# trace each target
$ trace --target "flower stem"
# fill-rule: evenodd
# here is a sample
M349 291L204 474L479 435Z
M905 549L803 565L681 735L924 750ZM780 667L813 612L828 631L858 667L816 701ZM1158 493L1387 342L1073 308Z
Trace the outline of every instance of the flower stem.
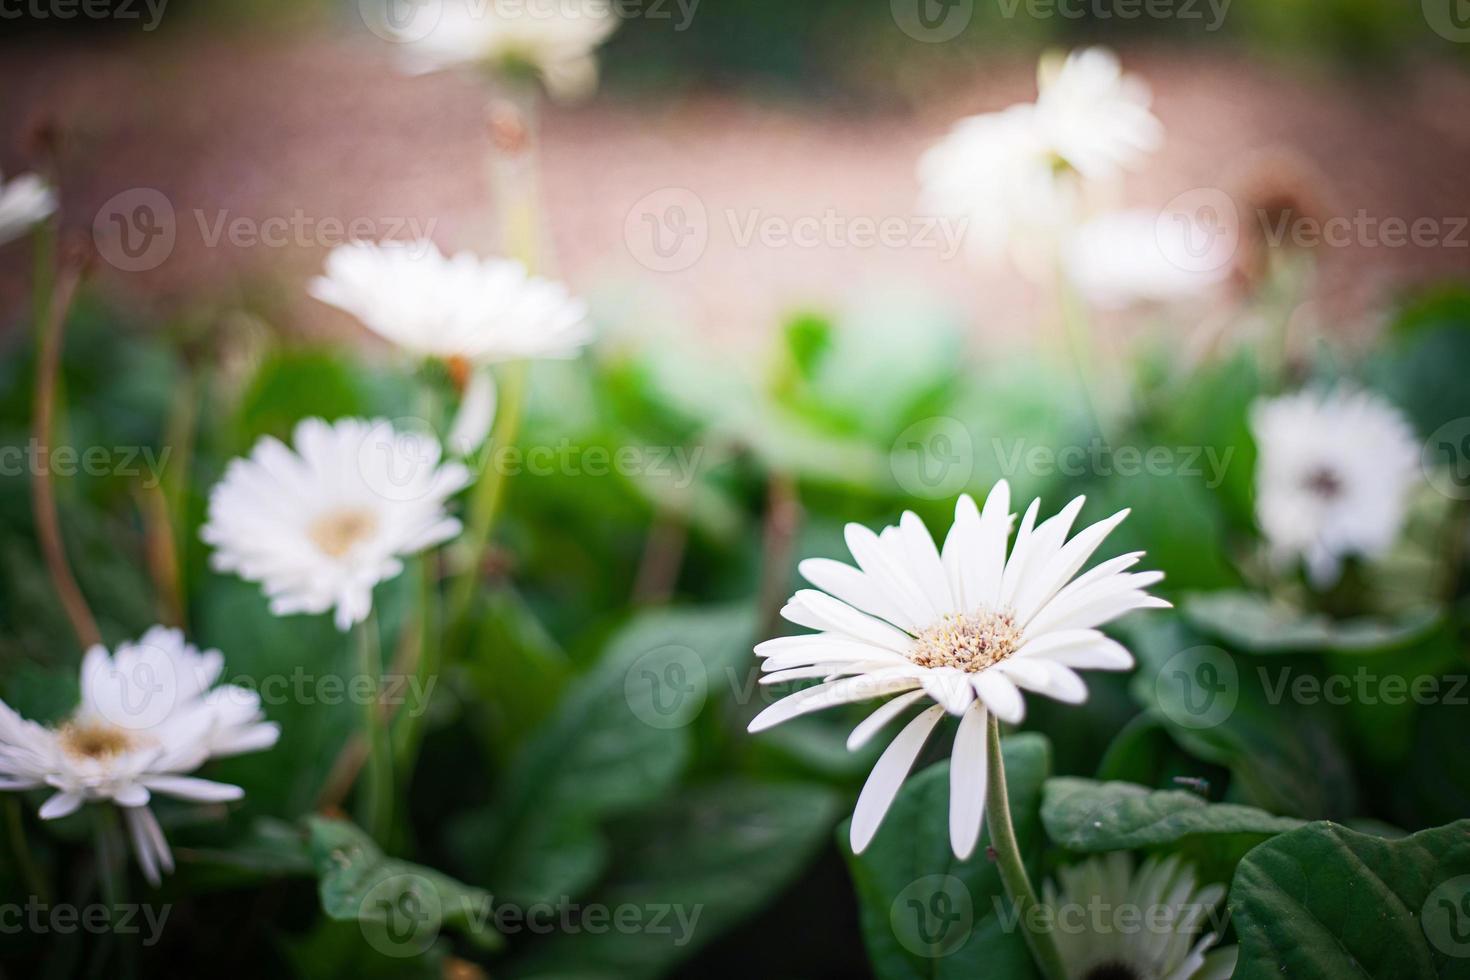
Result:
M376 617L371 613L359 626L357 632L360 672L369 679L371 696L366 699L363 721L367 752L367 760L359 805L360 818L365 830L376 840L382 840L391 822L394 793L391 752L380 704L382 664Z
M1046 980L1065 980L1066 972L1052 933L1039 922L1033 920L1032 910L1039 908L1040 904L1023 863L1011 818L997 717L992 712L988 716L988 779L987 820L996 863L1008 896L1013 904L1024 937L1033 957Z
M31 894L35 896L44 904L49 904L50 900L49 890L45 879L40 872L26 838L20 804L14 797L7 797L4 802L7 830L13 855Z

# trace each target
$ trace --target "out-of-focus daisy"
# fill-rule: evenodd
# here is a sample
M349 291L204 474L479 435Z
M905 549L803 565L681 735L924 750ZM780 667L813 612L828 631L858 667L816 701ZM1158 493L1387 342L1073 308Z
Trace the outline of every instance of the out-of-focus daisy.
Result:
M396 431L384 420L344 419L331 424L319 419L305 419L296 426L291 449L270 436L259 440L249 457L233 460L209 497L208 519L200 535L213 548L212 567L262 584L275 615L335 611L334 622L343 631L365 618L371 608L373 587L403 571L402 558L455 537L461 522L445 513L445 501L469 483L469 471L457 462L441 462L441 446L430 435Z
M57 206L56 194L47 182L36 174L28 173L15 176L8 182L0 178L0 245L21 235L54 212Z
M352 243L336 246L327 257L324 275L313 280L308 289L315 298L352 314L372 331L415 355L482 364L526 359L574 357L592 338L587 307L560 283L529 275L521 263L507 259L482 259L466 251L446 258L431 241Z
M1228 980L1234 970L1239 949L1234 946L1211 950L1219 937L1214 933L1200 934L1227 891L1222 884L1198 886L1193 871L1174 856L1148 859L1135 871L1131 854L1115 852L1061 869L1057 876L1060 885L1047 881L1043 901L1051 909L1055 939L1065 967L1067 980Z
M846 540L858 567L827 559L803 560L799 571L816 589L798 591L781 612L787 620L820 632L766 641L756 648L770 683L813 678L824 680L770 705L751 722L750 731L760 731L797 716L841 704L896 694L853 730L847 745L855 750L906 711L929 700L880 757L857 802L850 836L855 852L866 848L930 733L946 711L960 718L951 764L950 834L954 853L963 860L972 852L980 832L986 793L986 713L1015 724L1024 716L1023 689L1075 704L1086 700L1088 691L1075 669L1124 670L1134 663L1127 650L1098 631L1099 626L1134 609L1169 605L1143 591L1163 578L1158 572L1127 573L1143 553L1123 555L1076 575L1126 511L1088 527L1068 541L1067 535L1084 502L1079 496L1055 516L1037 525L1039 499L1026 510L1007 558L1007 546L1013 521L1008 484L999 482L980 511L969 496L959 498L955 520L940 551L917 515L905 512L899 525L877 534L857 523L846 526Z
M1256 403L1251 412L1251 427L1258 449L1256 480L1256 513L1273 558L1282 565L1300 557L1314 586L1325 589L1339 578L1342 560L1350 554L1370 558L1382 555L1396 542L1405 520L1409 491L1420 478L1420 446L1411 426L1398 409L1376 396L1362 391L1339 389L1331 391L1305 391Z
M1189 222L1187 214L1160 214L1142 209L1108 213L1083 224L1068 241L1064 254L1067 277L1089 303L1100 309L1116 310L1137 304L1179 302L1202 296L1227 278L1232 268L1226 262L1213 269L1200 263L1198 251L1211 232Z
M594 51L617 28L618 20L608 0L446 0L419 5L395 34L406 49L402 60L405 70L417 74L467 66L481 66L504 75L532 74L540 78L553 98L568 100L584 97L596 89L598 72Z
M54 728L25 720L0 701L0 790L22 790L46 787L55 791L39 809L42 820L69 816L85 803L111 801L122 811L139 863L149 881L158 885L161 871L173 871L172 853L148 804L153 793L190 801L216 803L238 800L244 795L239 787L187 775L210 759L262 750L277 743L279 726L264 721L256 693L233 685L214 686L224 666L219 650L200 651L186 642L181 631L157 626L135 642L121 644L112 655L100 644L87 650L80 672L81 702L69 720Z
M1112 180L1162 143L1162 126L1149 110L1150 94L1140 79L1123 73L1115 55L1101 47L1073 52L1063 60L1042 60L1037 101L963 119L920 159L921 208L928 212L963 216L968 222L967 244L983 256L993 256L1009 246L1023 250L1034 245L1052 242L1079 218L1084 183Z

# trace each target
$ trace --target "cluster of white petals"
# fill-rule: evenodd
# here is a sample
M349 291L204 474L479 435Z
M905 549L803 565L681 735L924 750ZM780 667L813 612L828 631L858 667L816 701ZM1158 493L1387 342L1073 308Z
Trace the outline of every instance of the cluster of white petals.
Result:
M54 189L42 178L34 173L17 175L7 182L0 178L0 245L18 237L49 216L57 209L57 199Z
M202 652L186 642L181 631L154 626L136 642L120 644L111 655L103 646L93 646L84 655L80 677L81 702L69 720L50 728L24 719L0 701L0 790L51 789L55 791L39 810L42 819L64 818L88 802L114 802L122 811L141 867L153 884L174 867L171 852L148 803L154 793L196 802L219 803L241 799L241 788L187 775L210 759L262 750L276 744L279 727L264 721L256 693L234 685L215 686L223 670L223 657L216 649Z
M987 781L986 715L1015 724L1024 717L1023 689L1074 704L1088 697L1078 669L1125 670L1134 664L1128 651L1097 628L1134 609L1169 605L1144 591L1162 579L1160 572L1129 573L1143 553L1132 553L1106 561L1078 575L1103 540L1127 516L1124 510L1067 538L1085 500L1079 496L1053 517L1038 523L1039 499L1027 507L1007 553L1015 516L1010 510L1010 487L1001 480L979 510L969 495L959 498L954 521L940 549L916 514L906 512L898 525L876 533L856 523L846 526L846 541L857 567L824 558L802 561L799 572L816 588L796 592L781 613L787 620L818 632L766 641L757 647L767 683L820 678L822 682L777 701L752 720L750 731L760 731L800 715L841 704L894 695L853 730L847 745L854 750L910 709L928 701L900 732L879 760L859 797L850 834L855 852L866 848L931 732L946 712L960 718L951 764L950 833L954 853L963 859L973 851L981 828Z

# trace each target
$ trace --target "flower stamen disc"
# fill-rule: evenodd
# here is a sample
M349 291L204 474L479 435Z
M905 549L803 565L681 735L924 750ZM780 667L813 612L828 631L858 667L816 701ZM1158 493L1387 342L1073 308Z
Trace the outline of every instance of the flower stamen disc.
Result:
M314 544L325 554L334 558L342 558L357 545L372 536L378 528L378 516L369 510L356 508L332 511L316 519L310 526L307 533Z
M120 755L136 747L139 742L132 733L114 726L92 722L77 723L71 722L63 726L58 732L62 748L73 757L100 760Z
M1009 611L948 615L918 635L910 655L912 662L925 667L954 667L967 672L978 672L1008 658L1019 646L1022 631Z

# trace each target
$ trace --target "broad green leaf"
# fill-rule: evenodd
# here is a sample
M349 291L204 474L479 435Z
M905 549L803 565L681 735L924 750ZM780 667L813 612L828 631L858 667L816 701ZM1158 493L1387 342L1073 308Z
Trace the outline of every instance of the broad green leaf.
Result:
M495 805L457 820L451 834L476 878L509 900L528 904L578 893L598 876L607 862L607 843L599 826L604 820L660 799L669 791L691 756L689 723L702 711L707 700L728 683L729 672L749 657L754 619L745 608L725 608L651 612L638 617L616 635L595 667L568 687L555 712L521 750L506 775Z
M1226 642L1257 653L1299 652L1321 650L1367 652L1403 646L1423 637L1441 621L1441 614L1435 610L1420 610L1389 620L1368 617L1338 621L1324 615L1304 612L1254 593L1219 591L1189 596L1184 603L1183 611L1192 624Z
M1011 918L1014 914L994 863L985 856L990 839L987 827L974 855L962 863L954 859L949 838L949 763L940 762L911 777L900 791L873 842L861 855L852 855L847 846L849 826L846 822L838 832L859 896L864 938L875 973L883 980L987 977L996 980L1029 980L1036 975L1024 938ZM1039 815L1042 787L1050 768L1050 750L1045 738L1032 732L1008 737L1002 744L1012 816L1019 844L1036 887L1043 837Z
M1135 784L1061 777L1048 780L1044 791L1042 817L1050 838L1059 845L1081 852L1090 852L1151 847L1199 834L1244 834L1268 836L1301 827L1302 821L1272 815L1253 807L1210 802L1191 792L1154 790Z
M1234 980L1341 980L1354 977L1450 978L1470 974L1470 821L1462 821L1394 840L1357 833L1332 823L1315 823L1261 844L1239 864L1228 900L1240 942L1240 958Z
M619 823L613 832L615 858L607 878L580 904L582 928L558 933L508 970L512 977L596 977L614 980L663 977L677 963L767 903L798 874L825 839L838 812L837 796L825 787L796 783L762 784L737 780L703 785ZM635 929L615 926L619 915L638 918ZM585 927L594 914L610 920L597 931Z
M312 816L307 822L311 859L319 879L319 894L323 910L331 920L358 922L369 945L391 955L411 955L431 948L444 926L452 926L482 947L497 948L503 941L493 929L492 896L484 890L467 886L433 869L385 856L379 847L357 827L345 821Z
M259 368L241 398L232 436L237 451L245 452L262 435L272 435L288 443L295 426L302 419L315 416L331 421L341 417L364 414L367 402L361 381L341 355L329 350L277 350Z

